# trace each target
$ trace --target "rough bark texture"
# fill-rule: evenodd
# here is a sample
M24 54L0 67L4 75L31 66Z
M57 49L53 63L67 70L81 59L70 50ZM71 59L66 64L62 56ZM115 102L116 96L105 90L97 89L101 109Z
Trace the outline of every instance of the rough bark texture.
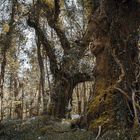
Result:
M59 80L55 81L55 84L53 93L51 95L51 102L48 112L50 115L56 118L64 118L68 116L68 112L70 111L68 107L69 103L70 102L72 97L73 87L71 83L70 82L72 81L68 81L68 80L61 77Z
M60 23L59 15L60 13L60 1L58 0L59 1L55 1L55 5L56 6L52 7L46 2L46 3L42 1L37 1L35 6L31 11L30 16L29 14L28 24L29 26L34 28L39 39L49 59L50 65L50 70L53 76L54 82L53 90L52 91L50 97L51 95L51 103L49 107L48 114L49 114L54 117L59 118L65 118L68 114L70 110L68 109L68 105L72 100L72 93L74 88L76 84L86 81L89 81L93 78L88 74L90 73L80 73L78 70L78 62L82 57L87 46L89 42L87 35L89 35L89 32L85 35L83 43L76 46L71 47L71 46L70 42L65 34L65 32L62 27L63 27ZM40 22L39 21L40 16L42 16L47 19L48 23L49 26L54 30L57 35L59 39L64 52L63 61L62 59L62 64L58 66L57 57L54 49L55 47L51 41L49 41ZM41 9L45 12L41 15ZM78 46L81 45L81 47Z
M74 87L79 83L82 82L90 80L90 77L88 75L79 73L80 74L73 74L71 77L67 75L65 77L64 74L60 73L58 73L58 77L55 77L55 80L53 92L51 95L51 102L48 112L50 115L55 117L56 118L63 118L70 117L70 116L69 112L70 114L72 107L71 109L72 105L72 95Z
M9 23L9 30L4 34L0 36L0 41L1 53L2 61L1 59L0 75L0 90L1 106L1 119L3 119L3 107L2 109L3 103L3 92L5 73L5 69L7 61L7 60L6 56L9 49L12 45L12 36L15 28L15 24L13 23L15 23L14 19L16 12L17 0L13 0L12 2L11 0L12 8L11 6L12 12L11 10L11 15Z
M138 48L137 44L138 30L140 23L140 4L133 0L124 0L126 1L118 0L120 1L114 0L102 0L99 6L95 12L91 20L91 30L94 32L92 38L93 39L91 49L92 53L96 56L96 68L95 73L96 77L95 84L95 96L93 100L89 104L87 119L88 121L89 129L95 132L98 132L100 126L102 130L102 134L108 130L118 129L123 130L122 132L124 132L126 136L125 140L126 139L130 138L124 128L128 129L132 128L135 120L133 107L132 104L132 90L139 90L140 84L140 78L137 76L139 72L139 67L140 65L138 59ZM111 135L117 138L121 138L121 136L115 136L117 132L121 135L121 132L118 131L113 131Z

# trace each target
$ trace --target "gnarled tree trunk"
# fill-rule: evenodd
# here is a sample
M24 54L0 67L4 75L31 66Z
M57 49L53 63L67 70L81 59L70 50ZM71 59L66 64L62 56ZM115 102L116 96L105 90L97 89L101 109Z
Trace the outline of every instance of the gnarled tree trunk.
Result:
M71 107L72 95L74 87L73 83L70 83L73 81L69 80L65 79L67 78L61 77L60 79L56 79L55 81L54 90L53 88L53 93L51 93L51 101L48 112L49 114L50 115L56 118L64 118L69 117L69 114L71 110L70 111L69 104Z
M70 116L71 109L72 105L72 98L73 90L77 84L86 81L91 81L92 79L93 78L84 73L80 73L72 74L72 76L67 75L60 73L59 72L57 77L55 77L55 79L53 93L51 93L51 103L49 107L48 113L52 116L56 118L69 118Z
M126 136L126 130L129 130L134 124L134 122L138 122L136 114L134 112L134 108L137 108L137 115L140 113L140 110L138 110L137 104L132 102L132 94L138 90L140 86L140 77L138 77L140 69L139 70L138 49L137 41L138 34L138 30L140 23L140 4L134 0L135 1L127 0L123 1L107 0L101 0L100 5L95 12L91 21L91 29L94 33L93 34L93 40L91 48L92 53L96 56L96 68L95 73L96 77L95 84L95 95L93 100L89 104L88 113L87 113L89 129L93 131L98 132L100 127L102 134L108 130L121 130L114 133L114 139L121 138L125 139L125 137L130 138L128 134ZM122 131L125 133L121 136ZM116 135L119 132L120 135Z

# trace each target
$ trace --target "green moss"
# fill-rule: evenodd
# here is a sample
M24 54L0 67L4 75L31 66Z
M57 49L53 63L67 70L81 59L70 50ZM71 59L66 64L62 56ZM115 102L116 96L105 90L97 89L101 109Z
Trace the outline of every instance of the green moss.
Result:
M106 128L110 128L114 125L115 121L113 120L112 119L115 113L114 108L114 102L115 96L113 87L107 87L107 83L106 85L105 80L100 80L96 86L96 92L97 92L95 97L91 103L90 104L88 111L88 115L91 120L93 120L90 124L90 125L89 129L92 130L97 130L100 125L103 128L101 129Z
M108 90L109 91L105 90L100 90L100 94L96 96L92 102L89 107L88 113L93 112L93 111L96 112L96 109L97 111L103 107L104 108L108 107L112 102L113 94Z
M51 8L55 7L54 6L54 4L52 0L42 0L43 3L46 4Z
M100 90L103 90L107 88L106 85L106 80L104 79L99 79L96 85L96 88L97 92L100 92Z
M45 135L48 131L53 131L54 130L52 126L45 126L41 128L40 127L40 131L39 129L41 135Z
M140 126L135 126L135 124L132 130L133 137L135 137L139 140L140 138Z
M38 123L44 123L48 122L50 118L46 115L40 115L42 116L37 116L35 119L31 120L31 123L35 124Z
M100 117L94 121L92 122L91 123L89 130L90 129L91 130L99 127L100 125L102 127L103 126L109 122L109 120L108 116L102 116Z

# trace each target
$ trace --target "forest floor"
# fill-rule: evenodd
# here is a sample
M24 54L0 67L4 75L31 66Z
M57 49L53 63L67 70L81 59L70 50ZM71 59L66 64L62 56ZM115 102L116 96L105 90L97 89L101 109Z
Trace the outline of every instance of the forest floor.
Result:
M68 120L64 122L57 120L48 120L47 117L41 116L39 117L34 117L23 121L19 120L6 120L1 123L0 128L0 140L95 140L95 138L92 133L84 129L73 128L72 130L71 125L69 121Z
M73 128L71 127L72 121L76 121L74 120L56 120L48 118L46 117L48 116L40 116L36 117L32 117L22 121L20 120L14 119L16 120L6 120L0 123L0 140L140 140L140 134L139 129L137 135L139 136L136 138L130 137L130 135L128 134L123 135L120 137L122 131L108 131L110 132L103 135L93 134L92 132L88 131L85 129L80 129L75 127Z

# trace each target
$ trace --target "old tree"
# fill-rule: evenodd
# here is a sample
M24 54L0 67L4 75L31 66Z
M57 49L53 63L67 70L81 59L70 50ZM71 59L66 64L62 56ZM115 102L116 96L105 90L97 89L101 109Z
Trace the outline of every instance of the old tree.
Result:
M87 114L89 126L90 129L95 129L99 126L105 128L120 127L124 127L128 128L135 124L138 124L139 114L138 102L135 96L139 94L140 79L139 76L139 57L138 39L140 20L140 5L139 1L133 0L101 0L100 2L96 1L89 0L85 3L89 13L88 17L89 21L88 23L86 32L81 40L73 47L72 47L63 30L62 25L60 25L59 17L61 5L59 0L57 0L50 6L48 1L37 1L35 8L41 9L39 10L32 10L28 20L28 24L35 29L41 43L44 47L50 60L51 66L51 71L54 75L56 84L54 94L52 93L53 111L57 116L64 117L65 113L65 107L63 110L62 108L67 106L72 94L72 90L77 83L91 79L88 75L81 73L75 74L70 68L68 64L69 59L64 59L62 64L60 68L58 68L56 62L56 58L49 42L46 38L41 28L39 21L39 15L46 17L48 22L49 26L54 29L60 40L62 48L64 49L64 56L71 55L73 53L78 53L77 57L75 60L74 65L78 59L79 60L85 49L90 46L91 51L96 57L96 66L93 74L95 77L95 96L89 104L89 108ZM32 14L33 11L37 14L34 17ZM60 102L63 101L63 104Z
M38 38L38 42L37 46L39 47L43 47L46 53L46 56L48 56L50 64L50 69L53 76L54 81L54 85L50 97L51 95L51 102L48 109L44 110L44 114L46 112L53 117L64 118L66 117L67 112L69 112L68 105L71 104L72 106L72 96L73 90L76 85L81 82L89 81L93 80L93 78L92 74L88 71L83 72L79 70L79 64L78 66L79 61L83 58L87 47L90 41L89 39L89 35L85 35L84 39L82 40L74 40L74 39L70 41L67 36L64 29L63 24L60 17L61 12L61 8L64 8L64 5L67 5L67 3L57 0L51 2L49 1L37 1L33 8L30 10L30 14L28 20L28 24L29 26L34 28L36 33L36 35ZM47 20L48 25L56 34L59 39L61 46L63 49L63 56L62 60L60 64L58 64L57 57L55 53L54 47L53 43L49 41L44 30L41 20L41 17ZM86 7L91 6L89 2ZM43 69L42 66L41 69ZM41 60L40 63L41 65Z
M95 75L95 96L89 104L89 108L87 114L89 126L90 130L101 126L106 128L119 127L125 127L129 128L136 123L138 123L138 117L139 115L137 106L137 102L134 94L138 94L139 90L140 83L139 72L140 71L139 67L138 52L139 54L138 45L138 37L140 21L140 3L135 0L121 0L117 1L113 0L101 0L100 2L92 1L87 1L87 7L89 11L89 20L86 32L83 38L73 47L72 47L63 30L60 24L59 18L60 10L60 1L56 0L53 5L49 5L48 1L37 1L35 7L41 10L32 10L29 18L28 23L31 27L35 28L39 40L44 48L45 48L51 64L51 71L55 78L55 90L52 96L53 108L51 105L52 112L56 114L56 116L63 117L65 116L65 108L68 104L71 97L72 91L75 85L80 82L85 81L90 79L89 75L78 73L75 74L72 70L70 72L70 65L67 64L70 59L64 59L62 64L60 68L57 67L55 54L54 54L50 44L42 30L39 21L39 15L46 16L49 26L54 29L60 39L61 45L64 50L64 56L71 55L73 53L78 53L77 57L74 63L83 55L84 51L89 45L92 52L96 57L96 66L93 75ZM31 16L33 11L35 12L35 16Z
M89 26L91 27L89 31L94 33L90 36L93 41L91 48L92 53L96 56L96 67L95 74L96 72L95 89L95 96L93 100L89 103L88 117L89 128L94 131L98 126L102 127L103 131L107 129L119 129L124 131L124 128L129 129L135 125L139 125L139 115L138 99L135 99L139 96L140 80L139 58L138 37L140 21L140 2L133 0L102 0L94 12L91 19Z
M75 86L82 82L90 81L94 81L94 90L90 98L83 121L85 121L88 129L98 134L97 138L102 133L104 138L113 136L114 138L124 139L128 139L131 137L128 132L131 128L139 129L140 121L140 51L139 40L140 30L140 0L78 0L70 4L69 5L70 0L33 0L30 5L21 3L21 1L16 0L12 0L12 4L10 22L8 25L8 31L0 36L1 49L0 48L2 58L0 72L0 88L1 104L3 104L3 99L5 79L7 62L7 56L8 52L13 45L12 42L18 36L16 32L21 27L24 31L23 27L18 24L18 19L16 19L20 14L22 20L20 22L24 22L28 28L32 28L35 32L34 37L35 35L37 57L34 54L35 51L31 52L32 58L38 58L39 71L37 65L35 70L40 72L39 78L39 93L38 102L41 102L41 97L43 101L43 113L54 118L62 119L67 117L71 111L72 101L73 101L72 96ZM46 77L45 72L46 69L50 71L50 91L46 91L45 84ZM37 94L35 82L31 83L34 77L30 78L31 71L29 69L27 80L31 79L30 86L25 87L30 88L29 94L30 93L34 94L31 85L34 85ZM23 81L19 83L22 93L22 100L24 97L24 87L26 84L23 77ZM80 68L86 55L90 56L86 64L87 67L84 66L84 70ZM25 8L25 13L21 15L22 9L20 12L20 6ZM16 55L16 46L18 40L15 44L15 48L12 57ZM18 74L19 68L17 71L15 80L18 83ZM74 15L79 13L80 17L76 19ZM48 92L50 99L48 104L47 93ZM76 11L79 3L81 9ZM61 56L58 56L57 51L59 49ZM18 90L18 84L15 83L15 86ZM1 117L3 113L1 106ZM22 103L22 108L24 111L24 106ZM47 65L43 65L45 61ZM13 36L14 33L17 36ZM92 53L92 59L90 52ZM33 67L33 64L29 64ZM18 91L15 97L17 97Z

